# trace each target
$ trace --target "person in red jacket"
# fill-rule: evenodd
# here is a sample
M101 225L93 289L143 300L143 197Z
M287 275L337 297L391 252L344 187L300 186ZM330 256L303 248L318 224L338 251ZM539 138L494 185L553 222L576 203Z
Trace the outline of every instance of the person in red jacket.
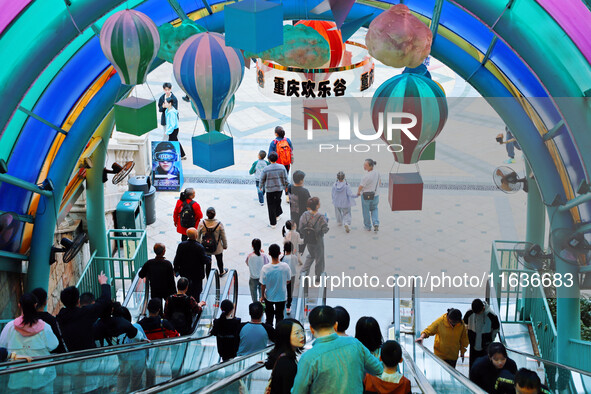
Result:
M186 188L180 195L180 197L176 204L173 215L174 222L177 232L181 234L181 241L184 241L188 239L186 232L188 228L197 228L203 216L200 206L197 202L193 200L195 196L195 190L192 188Z

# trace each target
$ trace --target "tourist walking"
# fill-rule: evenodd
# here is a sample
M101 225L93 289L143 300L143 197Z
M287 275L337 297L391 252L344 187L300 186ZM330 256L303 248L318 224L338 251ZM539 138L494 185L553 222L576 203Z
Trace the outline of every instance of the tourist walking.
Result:
M284 319L284 311L287 298L287 285L290 281L292 275L288 264L282 262L278 259L281 252L280 246L276 244L272 244L269 248L269 255L272 260L271 264L263 265L260 278L262 297L260 301L265 303L266 322L272 326L274 317L276 324Z
M311 266L316 261L315 270L315 282L319 282L321 274L323 273L325 268L324 243L324 236L329 230L328 223L325 215L319 213L320 202L318 197L310 197L307 204L308 210L301 216L299 226L303 236L305 245L308 249L309 253L300 272L309 274Z
M269 156L270 165L264 168L261 175L260 190L266 190L267 204L270 226L271 228L275 228L278 220L281 216L283 212L281 205L281 196L283 191L287 186L287 172L284 166L277 163L278 156L276 152L271 152Z
M188 228L197 228L201 219L204 218L199 204L194 200L195 196L195 190L192 188L188 188L180 193L180 197L176 204L173 214L173 219L177 232L181 234L181 241L185 241L187 237L186 233Z
M223 251L228 248L228 244L224 227L222 223L217 219L215 219L216 213L215 209L213 207L209 207L206 211L207 218L200 223L198 229L198 239L211 261L211 255L215 256L219 272L219 276L222 277L228 272L228 268L224 268L223 261ZM211 269L211 262L206 265L206 275L208 275Z
M187 232L188 239L182 242L178 245L174 261L174 272L184 277L189 280L189 286L187 294L193 297L198 301L200 300L200 295L202 291L202 283L205 276L205 270L208 264L211 265L211 260L206 254L204 247L197 241L198 231L194 228L189 228Z
M359 197L353 193L347 181L346 182L344 172L340 171L337 174L337 181L333 184L332 191L332 202L335 208L336 221L338 226L344 225L344 229L348 234L350 232L351 220L351 207L356 205L354 198Z
M379 229L379 217L378 213L379 197L379 191L380 177L378 172L373 169L377 163L371 159L365 159L363 167L366 173L363 177L357 191L357 196L362 196L362 210L364 227L367 231L371 231L373 225L373 229L376 233Z

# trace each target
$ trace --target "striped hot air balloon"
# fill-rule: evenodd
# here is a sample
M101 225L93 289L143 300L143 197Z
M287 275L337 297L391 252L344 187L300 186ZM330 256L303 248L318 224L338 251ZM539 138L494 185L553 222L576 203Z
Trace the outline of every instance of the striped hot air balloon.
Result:
M144 83L151 63L157 55L160 47L160 38L157 27L148 16L138 11L126 9L118 12L109 17L104 23L100 33L100 45L105 55L114 67L125 85L135 85Z
M239 51L225 45L224 37L220 33L204 32L190 37L180 46L174 58L173 65L175 79L182 89L191 99L201 120L213 121L227 116L226 109L242 80L244 73L244 59ZM205 127L210 131L215 130L215 122L210 122L209 127Z
M233 95L227 106L223 117L218 119L212 120L208 120L202 119L206 132L213 131L219 131L223 130L227 119L234 107L235 103L235 96ZM197 114L199 114L198 110L196 109L195 104L191 101L192 110Z
M418 162L421 154L428 144L437 137L445 125L448 115L447 101L444 93L437 83L428 78L417 74L408 73L398 75L384 82L376 91L373 97L371 105L372 120L375 130L382 133L380 137L390 145L395 144L402 145L403 149L401 152L393 152L394 157L397 162L404 164L413 164ZM392 131L389 139L387 130L388 120L388 113L408 113L416 116L416 125L407 129L417 140L412 140L406 133L398 129ZM394 118L394 123L407 124L413 122L410 117Z

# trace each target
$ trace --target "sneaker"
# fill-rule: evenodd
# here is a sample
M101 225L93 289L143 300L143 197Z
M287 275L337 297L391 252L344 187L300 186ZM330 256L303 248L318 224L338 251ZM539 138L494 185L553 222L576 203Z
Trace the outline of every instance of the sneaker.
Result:
M513 158L508 158L508 159L503 162L507 164L515 163L517 161Z
M273 229L277 228L276 227L276 225L269 225L267 226Z
M379 225L374 225L374 232L378 232L379 228Z
M366 231L371 231L371 228L365 228Z
M186 102L190 102L190 97L189 99L188 95L184 95L186 96L182 97L182 100Z
M344 227L344 228L347 234L348 233L350 232L350 228L349 225L345 224Z
M287 308L286 309L286 314L289 315L291 314L291 308L289 307Z
M289 204L289 200L290 202L289 197L287 194L286 199L287 200L285 200L287 204Z
M220 278L224 276L228 273L228 269L226 267L219 276Z
M264 203L260 203L260 206L264 206Z
M182 155L181 160L186 160L187 158L186 154L185 156L183 156Z
M282 215L280 215L276 217L276 220L279 221L281 219Z

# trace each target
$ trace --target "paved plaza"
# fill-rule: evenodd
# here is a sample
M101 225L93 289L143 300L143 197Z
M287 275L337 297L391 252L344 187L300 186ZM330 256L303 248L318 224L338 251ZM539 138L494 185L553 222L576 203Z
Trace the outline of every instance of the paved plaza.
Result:
M507 158L506 149L495 141L495 136L504 130L504 123L489 106L487 113L482 113L482 100L466 82L438 61L433 60L430 69L433 79L442 84L450 100L449 120L437 140L436 160L418 163L424 183L423 211L391 212L387 200L387 175L394 163L392 155L387 152L372 155L382 178L380 206L380 229L378 233L364 231L360 203L352 209L353 225L349 234L336 225L329 183L312 181L307 186L313 196L319 196L322 205L319 211L328 213L330 230L325 238L326 272L330 275L375 275L384 279L389 275L441 275L482 274L489 271L491 242L495 240L523 240L525 236L526 196L524 192L509 195L497 190L492 181L493 170ZM150 74L148 84L156 98L160 95L162 82L173 81L173 91L179 99L180 127L179 140L187 152L188 160L182 161L186 187L195 187L197 201L204 212L207 207L213 206L226 229L229 247L224 253L225 266L238 270L241 294L248 294L248 268L245 263L252 238L261 238L265 252L272 243L282 243L281 228L286 219L285 213L275 229L268 228L267 206L259 206L253 177L247 173L260 148L267 151L275 126L282 125L290 138L290 99L272 97L262 94L257 87L254 66L246 72L241 86L236 94L236 105L228 120L229 129L234 137L235 165L210 173L192 164L191 136L203 133L203 127L188 103L181 100L183 93L173 80L171 64L166 63ZM172 213L179 193L159 192L157 196L157 222L148 227L149 243L162 242L167 246L167 257L172 260L180 237L173 228ZM376 288L337 288L331 294L336 297L387 297L392 291L382 286ZM467 297L484 295L484 290L453 286L435 290L436 295ZM396 74L396 70L376 64L374 86L364 95L369 98L382 82ZM345 170L355 190L362 173L364 154ZM523 175L524 163L519 150L513 168ZM137 96L152 97L145 85L138 88ZM151 131L150 140L161 140L162 129ZM283 197L283 211L290 212ZM296 170L298 152L295 145ZM478 110L472 110L478 101Z

